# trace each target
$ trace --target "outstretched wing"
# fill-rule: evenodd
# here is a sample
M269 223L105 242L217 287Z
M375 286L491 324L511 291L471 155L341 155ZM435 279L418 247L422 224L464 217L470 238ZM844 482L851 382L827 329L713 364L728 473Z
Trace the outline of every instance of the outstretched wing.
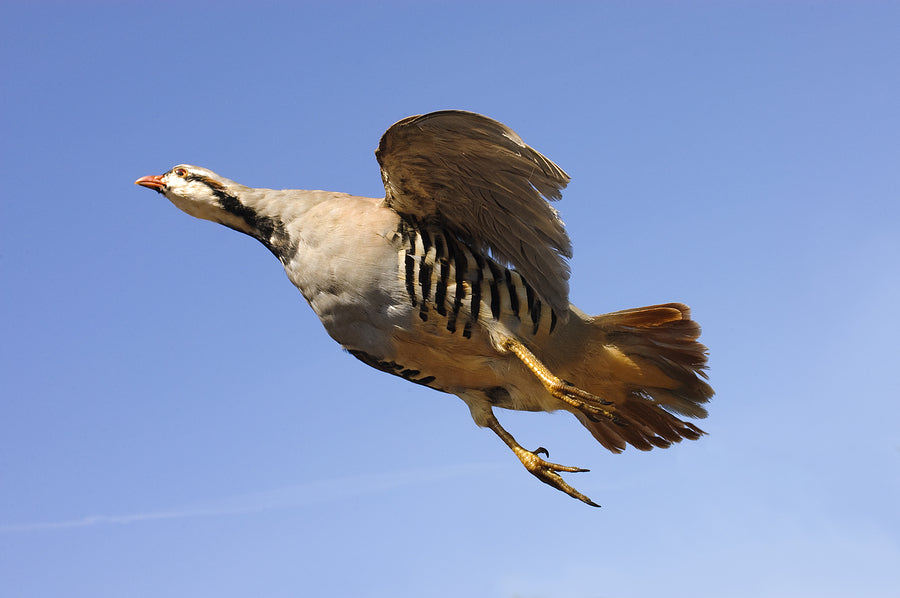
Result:
M408 117L392 125L382 137L376 153L386 191L386 203L397 212L427 223L438 223L481 252L489 250L494 258L515 268L543 299L563 314L567 311L569 267L565 259L571 257L571 243L557 212L547 201L560 199L562 190L569 181L568 175L554 163L525 144L517 134L503 124L476 113L449 110Z

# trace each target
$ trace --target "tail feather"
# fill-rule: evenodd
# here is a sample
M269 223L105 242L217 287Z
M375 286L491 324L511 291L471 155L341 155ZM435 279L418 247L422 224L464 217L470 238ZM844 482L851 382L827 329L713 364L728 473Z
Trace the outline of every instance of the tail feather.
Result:
M587 319L588 330L584 355L576 371L569 372L577 383L606 399L613 401L620 423L578 412L574 413L603 446L614 452L621 452L628 443L641 450L667 447L686 438L691 440L699 438L704 432L692 424L680 420L676 415L698 418L706 418L707 412L703 406L715 393L706 380L707 348L698 342L701 327L690 318L690 308L678 302L604 314Z

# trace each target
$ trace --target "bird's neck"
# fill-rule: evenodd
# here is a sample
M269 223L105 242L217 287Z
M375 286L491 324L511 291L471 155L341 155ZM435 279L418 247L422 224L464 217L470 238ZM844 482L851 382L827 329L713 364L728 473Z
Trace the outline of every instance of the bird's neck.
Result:
M219 206L214 219L201 214L200 217L216 221L228 227L256 238L284 263L290 260L297 249L298 239L292 237L290 224L302 216L312 207L322 201L323 192L316 191L259 189L235 185L213 191Z

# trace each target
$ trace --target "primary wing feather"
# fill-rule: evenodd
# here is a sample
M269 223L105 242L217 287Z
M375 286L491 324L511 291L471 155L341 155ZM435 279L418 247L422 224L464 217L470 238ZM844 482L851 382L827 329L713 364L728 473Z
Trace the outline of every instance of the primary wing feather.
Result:
M394 210L420 221L438 223L480 252L488 250L499 261L513 265L544 300L564 314L568 305L568 286L569 270L566 258L571 257L571 243L557 212L547 201L560 199L562 190L569 181L568 175L554 163L525 144L517 134L503 124L478 114L461 111L441 111L406 118L396 123L384 134L376 151L386 191L386 203Z

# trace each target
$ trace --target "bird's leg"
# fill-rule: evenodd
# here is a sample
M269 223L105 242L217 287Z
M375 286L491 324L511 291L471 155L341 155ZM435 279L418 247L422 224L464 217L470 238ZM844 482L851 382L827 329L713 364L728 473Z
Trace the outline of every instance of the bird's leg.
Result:
M546 461L538 455L542 452L548 456L547 450L542 447L532 451L528 451L518 444L514 437L501 426L495 416L491 413L486 419L485 425L510 447L528 471L543 482L559 490L592 506L598 507L600 506L565 482L558 472L586 472L590 470L581 468L556 464Z
M542 383L551 395L583 412L604 417L618 424L619 419L612 409L605 408L613 405L613 403L593 394L583 390L557 377L522 343L512 338L506 338L503 343L502 348L516 355L522 362Z

